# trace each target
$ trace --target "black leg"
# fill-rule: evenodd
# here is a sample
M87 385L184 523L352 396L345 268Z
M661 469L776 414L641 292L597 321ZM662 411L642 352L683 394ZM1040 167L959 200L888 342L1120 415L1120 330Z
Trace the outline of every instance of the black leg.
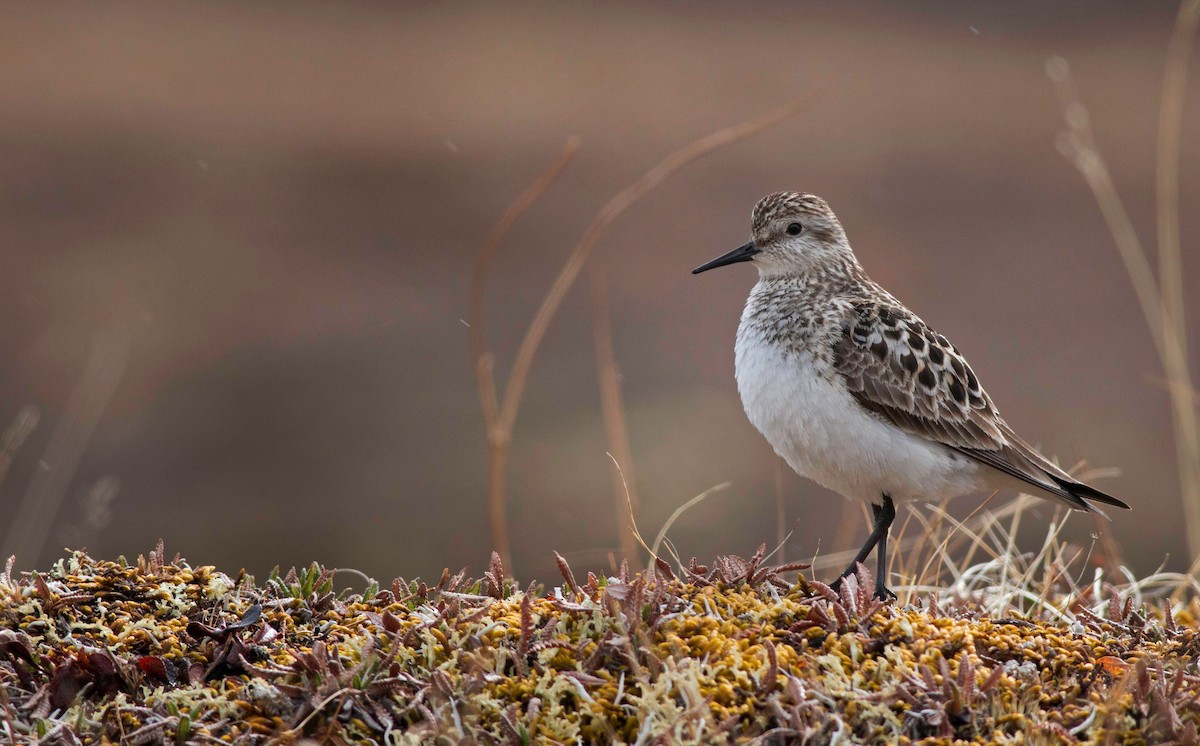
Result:
M877 568L875 580L875 597L885 601L890 598L896 598L896 594L886 587L888 575L887 550L889 529L895 517L895 505L889 496L884 495L882 504L876 518L877 522L882 525L883 529L876 548Z
M844 578L855 573L857 564L864 562L879 541L881 534L881 514L883 510L883 505L870 504L874 519L873 530L856 556L836 580L833 587L836 589Z
M894 598L895 594L886 588L886 560L888 531L895 517L895 507L891 498L883 494L881 504L871 504L874 521L874 526L865 543L855 558L830 586L839 591L843 579L854 573L858 563L864 562L873 549L877 549L877 568L875 596L882 599Z

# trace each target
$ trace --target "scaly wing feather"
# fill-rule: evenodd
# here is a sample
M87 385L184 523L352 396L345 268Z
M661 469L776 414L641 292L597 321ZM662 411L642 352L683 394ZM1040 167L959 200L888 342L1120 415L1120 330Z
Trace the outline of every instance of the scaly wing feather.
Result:
M834 365L852 395L866 410L906 432L946 446L1063 501L1077 510L1095 510L1084 499L1128 508L1125 503L1075 480L1015 435L1003 419L959 350L905 308L865 299L852 305L834 347Z

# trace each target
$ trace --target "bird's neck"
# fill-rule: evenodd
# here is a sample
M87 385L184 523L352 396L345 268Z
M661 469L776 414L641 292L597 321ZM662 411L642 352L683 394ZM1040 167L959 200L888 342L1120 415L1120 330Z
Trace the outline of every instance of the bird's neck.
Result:
M781 346L790 351L806 349L833 324L836 314L836 289L806 276L790 275L786 276L763 276L752 290L746 304L738 331L739 344L755 344L764 343Z
M762 273L753 293L768 296L782 296L790 298L806 298L820 302L835 297L853 296L864 290L868 291L875 286L858 263L852 257L845 261L834 264L825 263L804 268L800 271L781 273Z

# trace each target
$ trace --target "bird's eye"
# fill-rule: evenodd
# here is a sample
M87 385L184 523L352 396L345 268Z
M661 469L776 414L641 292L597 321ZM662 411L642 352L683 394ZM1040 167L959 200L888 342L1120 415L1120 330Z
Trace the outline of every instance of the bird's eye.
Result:
M786 234L793 236L799 235L802 231L803 227L800 223L793 222L788 225L786 229Z

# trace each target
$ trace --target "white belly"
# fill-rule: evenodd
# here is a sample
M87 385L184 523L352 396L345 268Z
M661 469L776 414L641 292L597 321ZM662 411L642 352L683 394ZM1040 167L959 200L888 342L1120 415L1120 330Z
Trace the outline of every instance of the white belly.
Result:
M736 347L736 375L738 387L748 418L795 471L845 496L875 502L885 493L897 502L918 499L934 501L980 490L985 486L977 463L945 447L908 434L867 414L837 379L830 381L817 373L807 352L786 354L779 345L756 339L739 329Z

